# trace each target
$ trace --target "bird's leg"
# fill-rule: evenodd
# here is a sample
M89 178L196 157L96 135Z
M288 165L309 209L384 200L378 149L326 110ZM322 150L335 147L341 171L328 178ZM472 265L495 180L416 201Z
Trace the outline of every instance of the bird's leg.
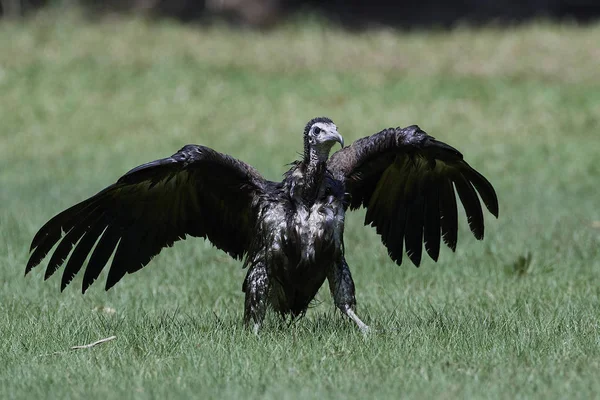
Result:
M333 265L327 276L331 293L335 304L343 313L356 323L361 332L366 333L369 331L369 327L358 317L354 311L356 307L355 292L355 286L348 266L343 256L341 261Z
M250 267L244 283L243 290L245 293L245 306L244 321L247 328L252 321L253 323L253 332L257 334L264 319L266 313L269 282L266 266L261 263Z

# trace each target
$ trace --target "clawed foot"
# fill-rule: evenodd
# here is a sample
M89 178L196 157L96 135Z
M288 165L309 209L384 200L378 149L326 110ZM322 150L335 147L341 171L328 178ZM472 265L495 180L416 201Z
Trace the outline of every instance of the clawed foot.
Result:
M371 330L370 330L369 326L364 323L355 313L350 306L346 306L343 308L341 308L342 312L348 316L351 320L355 322L361 332L361 333L366 334L364 335L369 334Z

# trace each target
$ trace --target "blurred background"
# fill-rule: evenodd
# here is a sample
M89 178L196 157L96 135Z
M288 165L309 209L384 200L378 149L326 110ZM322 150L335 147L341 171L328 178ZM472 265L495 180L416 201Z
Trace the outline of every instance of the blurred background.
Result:
M521 22L535 18L565 19L581 21L596 19L600 14L600 2L596 0L477 0L459 1L433 0L411 1L366 0L165 0L3 0L3 16L21 16L46 6L61 4L84 6L92 13L130 13L173 18L183 21L204 21L215 17L226 18L235 23L259 27L272 26L288 17L298 13L312 13L324 16L349 27L358 28L381 25L397 27L448 27L461 23L479 24L492 22L501 23Z

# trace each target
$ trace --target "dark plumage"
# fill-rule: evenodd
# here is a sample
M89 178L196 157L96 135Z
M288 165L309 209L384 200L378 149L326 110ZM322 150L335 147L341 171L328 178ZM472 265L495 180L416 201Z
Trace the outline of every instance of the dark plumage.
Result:
M106 283L107 291L126 274L139 270L164 248L189 235L206 238L233 257L244 260L248 272L242 288L245 293L245 321L259 328L269 304L282 315L302 315L327 278L336 306L365 330L369 328L355 315L354 283L344 256L343 232L345 211L363 206L367 209L365 224L374 226L393 260L400 265L404 249L415 266L421 262L423 243L430 257L437 261L441 239L454 251L457 241L457 206L455 188L466 212L470 228L477 239L482 239L484 232L483 214L477 192L492 215L498 216L498 201L492 185L464 161L460 152L428 135L416 126L387 129L345 147L334 123L327 117L310 120L304 131L304 157L286 173L282 182L266 181L252 166L203 146L187 145L170 157L136 167L96 195L60 213L45 224L34 237L26 273L39 264L57 243L46 269L45 279L55 273L70 255L62 276L62 290L80 270L91 251L83 279L83 292L96 280L113 253ZM343 147L329 158L329 152L337 141Z

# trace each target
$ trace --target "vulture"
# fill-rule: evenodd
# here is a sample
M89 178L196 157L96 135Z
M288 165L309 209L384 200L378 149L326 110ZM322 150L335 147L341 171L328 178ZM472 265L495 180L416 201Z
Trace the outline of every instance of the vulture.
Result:
M139 270L163 249L188 236L202 237L234 258L242 260L247 272L242 288L245 295L244 322L257 333L269 307L284 316L302 317L326 279L336 307L363 331L370 329L356 314L355 287L344 252L345 212L363 207L367 210L364 223L375 228L393 261L401 265L404 250L414 265L419 266L424 249L437 262L441 240L454 252L457 242L457 197L463 205L470 229L478 240L484 237L484 220L480 199L493 216L498 216L498 201L494 188L487 179L468 164L458 150L430 136L416 125L386 129L358 140L346 147L332 119L319 117L308 121L303 134L304 150L302 159L292 163L281 182L265 180L255 168L230 156L201 145L187 145L171 156L135 167L104 190L56 215L40 228L32 241L26 275L54 249L46 268L46 280L66 262L61 283L62 291L80 270L84 268L82 293L94 282L110 260L105 289L112 288L125 274ZM336 142L343 147L330 156L330 151Z

